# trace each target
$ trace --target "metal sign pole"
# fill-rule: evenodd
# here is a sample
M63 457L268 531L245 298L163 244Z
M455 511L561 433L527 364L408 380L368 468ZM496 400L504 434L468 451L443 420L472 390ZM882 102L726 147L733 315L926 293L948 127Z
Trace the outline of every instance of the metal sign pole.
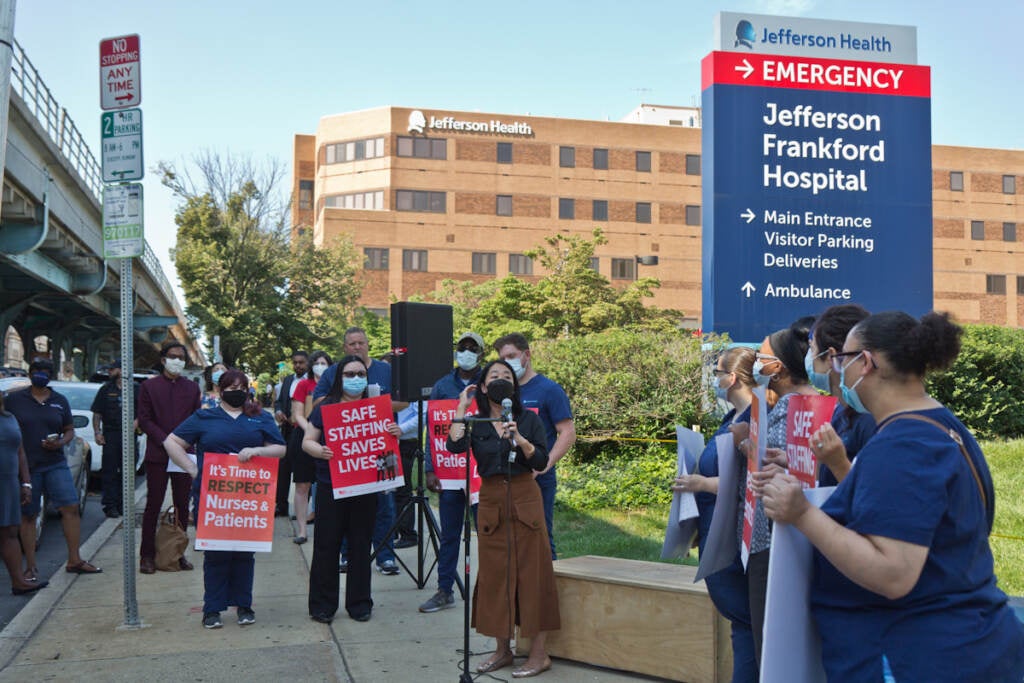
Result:
M123 455L122 471L123 499L123 537L124 627L135 628L141 626L136 596L135 551L135 461L134 398L133 309L132 258L122 258L120 262L121 361L122 369L122 428L121 432Z

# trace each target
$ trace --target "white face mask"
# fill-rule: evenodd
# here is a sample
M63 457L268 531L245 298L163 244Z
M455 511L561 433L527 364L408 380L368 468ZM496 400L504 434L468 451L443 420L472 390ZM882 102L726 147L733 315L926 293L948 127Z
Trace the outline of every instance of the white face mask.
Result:
M325 371L329 366L326 364L317 363L312 366L312 370L315 377L320 378Z
M175 375L180 375L184 369L186 364L185 359L165 358L164 363L165 370L170 374Z
M464 350L456 352L456 360L459 367L465 371L469 371L476 367L480 358L477 353L470 350Z
M510 359L505 359L508 364L513 370L517 379L521 379L525 371L520 358L508 358Z

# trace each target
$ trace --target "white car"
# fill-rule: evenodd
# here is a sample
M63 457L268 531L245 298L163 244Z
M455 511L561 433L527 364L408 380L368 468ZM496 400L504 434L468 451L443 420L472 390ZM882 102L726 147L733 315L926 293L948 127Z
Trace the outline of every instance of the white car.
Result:
M102 468L102 447L96 443L93 422L92 404L99 389L103 386L102 383L53 381L48 385L67 398L72 411L76 435L86 442L89 452L87 472L92 476L98 478ZM140 469L145 451L146 435L136 436L136 451L135 455L136 473Z

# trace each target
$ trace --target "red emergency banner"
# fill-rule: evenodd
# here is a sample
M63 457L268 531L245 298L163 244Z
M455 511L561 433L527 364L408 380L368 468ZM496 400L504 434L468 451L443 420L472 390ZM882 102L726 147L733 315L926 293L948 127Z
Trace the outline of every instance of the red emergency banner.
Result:
M275 500L279 459L256 456L243 464L235 454L205 453L204 458L198 512L195 548L199 550L212 550L270 552L272 548Z
M748 458L745 491L743 529L741 549L741 556L742 562L745 568L751 551L752 536L756 507L756 500L752 488L752 473L759 471L764 459L767 436L767 403L766 392L763 387L758 387L753 390L748 438L752 447Z
M446 441L459 401L458 399L429 400L427 421L430 451L435 474L438 478L444 490L465 490L465 478L466 453L452 454L446 447ZM475 459L471 458L470 495L472 504L478 503L481 480ZM467 411L466 417L476 415L475 402ZM482 428L482 424L475 427Z
M321 406L325 442L334 454L329 463L334 498L338 499L394 489L404 484L397 438L386 430L393 421L390 395L376 397Z
M821 395L800 395L791 397L788 404L786 450L789 472L801 481L804 488L816 488L818 484L818 462L810 447L809 436L830 421L837 401L836 397Z

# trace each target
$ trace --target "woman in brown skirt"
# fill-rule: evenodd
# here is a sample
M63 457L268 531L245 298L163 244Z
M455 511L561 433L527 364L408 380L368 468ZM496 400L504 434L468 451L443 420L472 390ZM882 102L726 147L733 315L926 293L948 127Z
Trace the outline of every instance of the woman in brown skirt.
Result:
M475 399L479 416L506 419L476 424L469 444L464 424L453 424L449 433L448 448L453 453L465 452L470 444L482 479L477 517L479 568L473 599L473 625L479 633L497 638L496 652L476 668L477 673L491 672L514 663L510 642L517 625L521 637L532 639L528 661L511 673L515 679L535 676L549 669L551 662L545 650L546 631L560 629L560 615L540 490L534 479L535 472L545 470L548 460L544 427L538 416L522 407L517 379L510 365L498 359L483 367L480 385L469 385L461 392L456 418L461 419ZM511 409L503 415L503 399L511 399Z

